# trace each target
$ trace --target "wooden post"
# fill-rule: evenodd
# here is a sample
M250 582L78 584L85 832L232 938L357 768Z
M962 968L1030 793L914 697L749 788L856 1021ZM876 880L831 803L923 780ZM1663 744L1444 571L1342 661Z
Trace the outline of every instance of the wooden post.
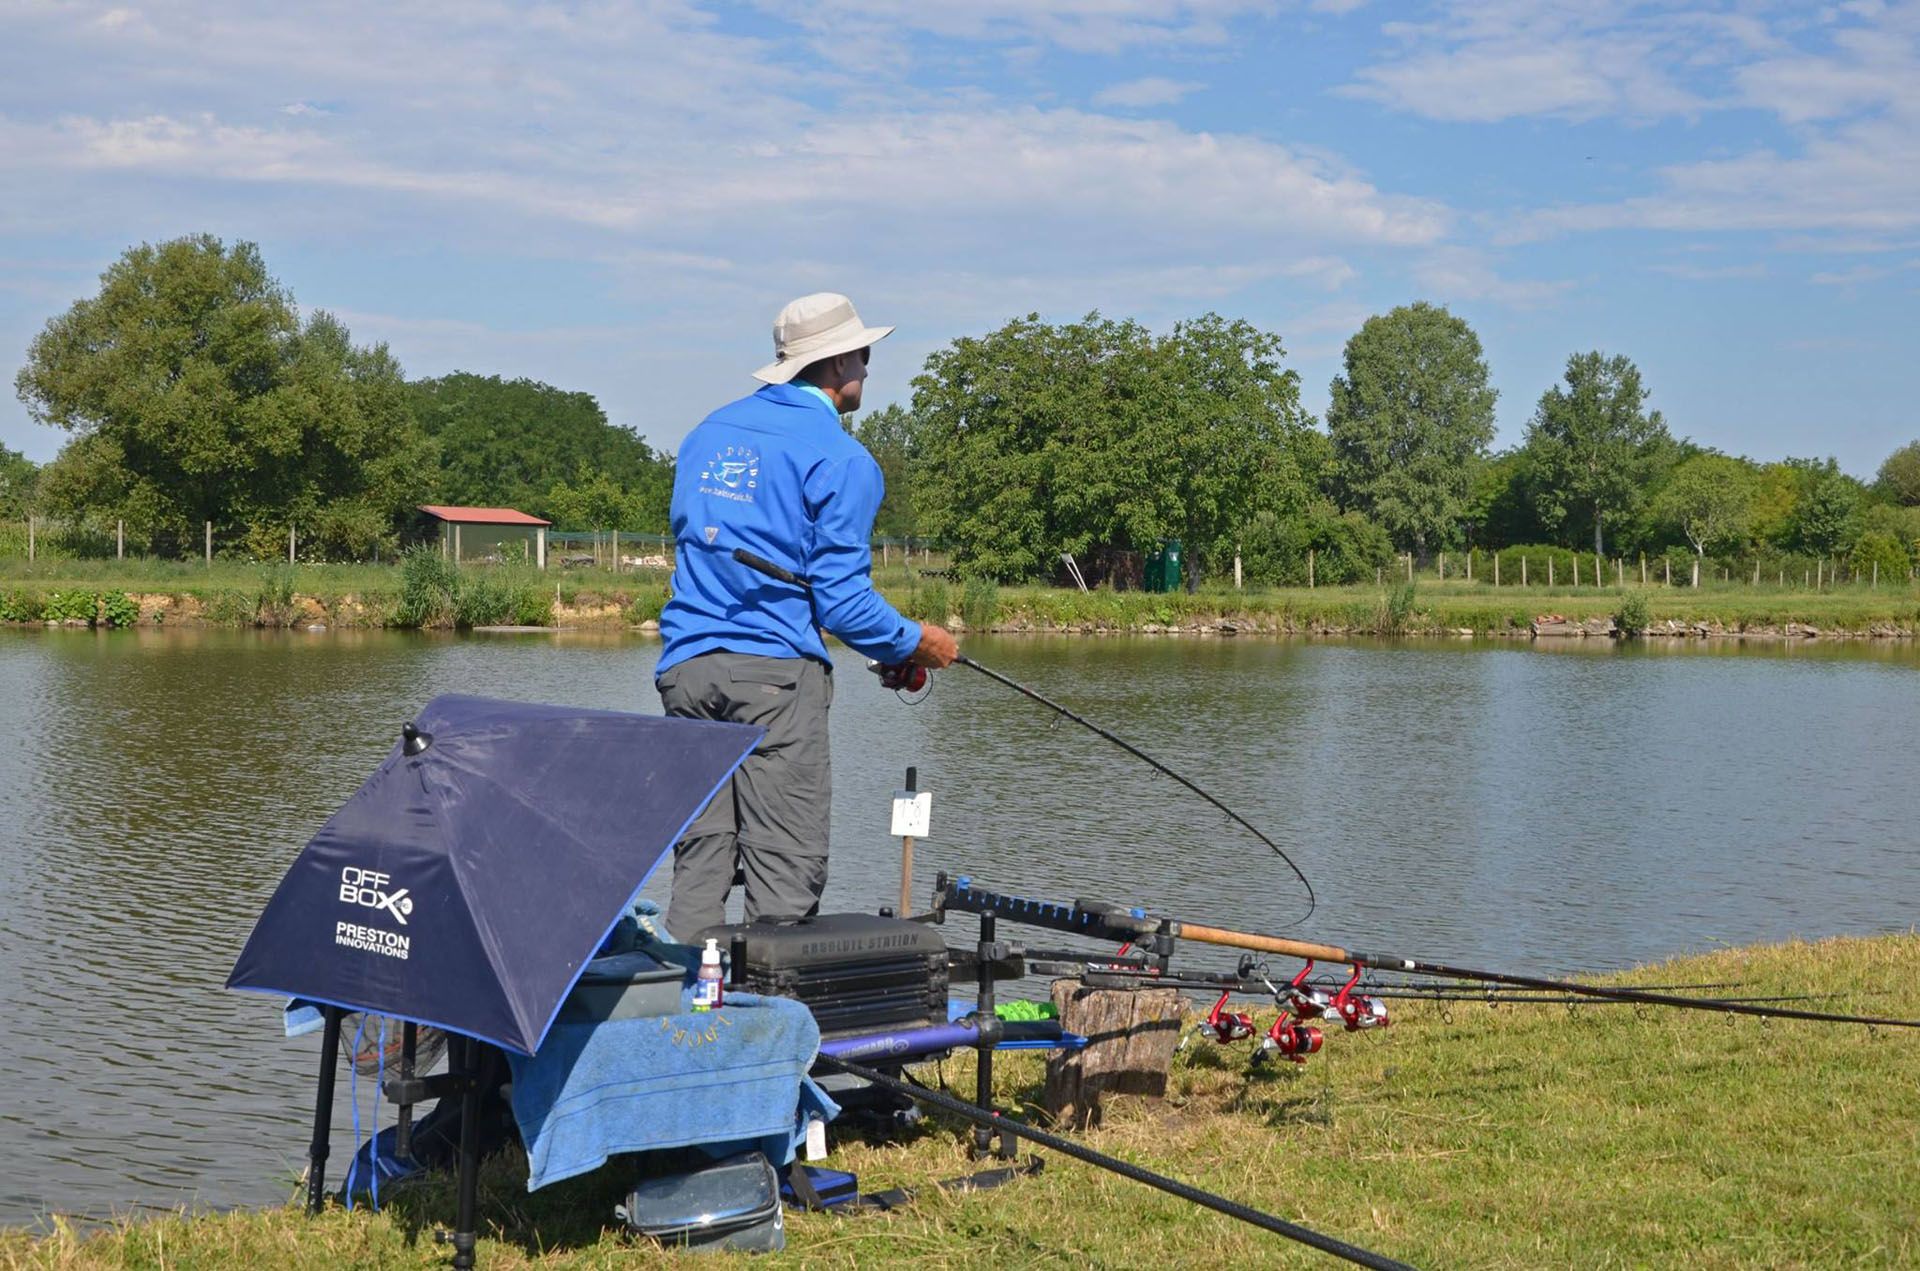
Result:
M1579 578L1580 556L1576 551L1571 557L1571 563L1573 572L1572 585L1576 590L1579 585Z
M1664 586L1671 588L1671 576L1670 559L1663 558L1663 562Z
M116 524L116 560L124 560L124 519L119 519Z
M1089 1038L1084 1049L1050 1053L1042 1102L1058 1123L1080 1130L1100 1123L1105 1095L1128 1094L1163 1097L1174 1050L1178 1042L1183 1005L1179 991L1168 989L1091 989L1072 979L1053 982L1052 995L1063 1030Z
M1438 553L1437 567L1438 575L1438 581L1444 582L1445 578L1445 561L1444 550Z
M1406 553L1406 579L1410 584L1413 580L1413 571L1414 565L1412 552Z
M612 569L617 574L622 570L622 560L619 545L619 533L616 526L612 531L611 543L612 551Z
M536 528L537 542L537 567L543 571L547 568L547 527L541 526Z
M205 535L205 558L206 566L210 569L212 561L212 546L213 538L211 521L207 520L204 527Z
M456 522L453 527L453 562L457 567L461 559L461 525Z
M29 542L29 563L34 562L36 555L36 518L30 514L28 518Z
M1522 587L1528 586L1528 558L1522 556Z
M1594 575L1594 587L1599 588L1604 587L1603 560L1602 554L1596 552L1596 561Z
M890 550L887 541L883 538L882 545L883 568L890 564Z
M1314 589L1315 585L1315 549L1310 547L1308 555L1308 567L1307 572L1309 589Z
M1382 585L1383 581L1383 571L1382 567L1376 565L1376 586Z
M288 564L293 565L296 559L297 533L295 526L290 524L289 533Z
M1872 563L1872 573L1871 588L1877 590L1878 563L1876 558Z
M1242 558L1240 552L1236 547L1233 564L1234 587L1237 591L1243 588Z
M1498 588L1500 584L1500 557L1497 552L1492 556L1493 564L1493 585Z
M1616 587L1624 590L1624 562L1623 558L1616 558Z
M1760 567L1757 557L1754 566L1753 586L1757 588L1760 584Z
M1644 550L1639 555L1640 575L1640 582L1643 587L1647 585L1647 573L1646 560Z
M1822 572L1824 568L1824 558L1820 558L1816 560L1814 583L1815 590L1821 590L1823 586L1823 581Z
M1551 554L1549 557L1549 577L1548 584L1549 588L1554 587L1555 561Z
M912 915L912 887L914 836L904 834L901 839L902 849L899 897L899 906L896 912L898 917L903 919ZM917 792L917 767L910 766L906 770L905 789L909 794Z
M1466 581L1473 582L1473 565L1474 553L1471 547L1467 553L1466 576Z

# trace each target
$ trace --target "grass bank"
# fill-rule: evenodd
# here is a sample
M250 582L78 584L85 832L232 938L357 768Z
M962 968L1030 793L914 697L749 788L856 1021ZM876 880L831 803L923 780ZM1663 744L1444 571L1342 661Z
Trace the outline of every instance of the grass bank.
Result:
M1204 588L1194 594L1091 591L954 582L893 566L875 569L881 591L905 613L971 630L1143 633L1452 634L1527 636L1542 616L1605 623L1627 612L1654 634L1731 635L1913 636L1920 633L1920 588L1850 584L1824 590L1711 582L1701 588L1500 587L1457 580L1315 588ZM501 567L406 571L397 566L200 564L150 561L0 561L0 622L26 624L292 626L442 628L500 625L625 627L655 620L668 594L665 573L583 569L538 571Z
M1615 1007L1396 1004L1396 1024L1384 1032L1332 1037L1310 1066L1248 1072L1246 1043L1228 1050L1197 1042L1175 1062L1170 1099L1116 1103L1093 1146L1405 1260L1430 1266L1695 1265L1715 1268L1908 1263L1920 1258L1920 1124L1911 1095L1920 1082L1920 1036ZM990 1267L1035 1265L1331 1265L1297 1247L1075 1162L1054 1159L1040 1176L976 1196L928 1193L903 1212L853 1217L792 1216L787 1254L740 1265ZM453 1215L450 1188L436 1185L377 1215L332 1211L315 1222L286 1209L133 1222L86 1234L66 1226L47 1236L0 1233L0 1267L434 1267L448 1256L429 1237ZM1732 950L1612 977L1621 983L1740 980L1744 992L1839 992L1833 1005L1920 1016L1920 937L1907 936ZM502 1156L489 1164L481 1203L486 1267L598 1268L666 1261L607 1228L620 1191L610 1171L527 1195L523 1167ZM960 1126L935 1118L906 1144L847 1146L834 1155L869 1188L920 1184L968 1171ZM1040 1090L1041 1061L1023 1056L1001 1068L1000 1100L1029 1108ZM943 1073L950 1085L971 1089L970 1064L956 1060ZM298 1109L288 1109L284 1130L291 1152L304 1137Z

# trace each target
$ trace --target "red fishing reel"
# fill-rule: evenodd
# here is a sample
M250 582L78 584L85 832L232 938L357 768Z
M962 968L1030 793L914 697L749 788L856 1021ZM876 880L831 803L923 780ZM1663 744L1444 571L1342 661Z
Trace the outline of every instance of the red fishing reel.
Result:
M1224 990L1201 1025L1209 1031L1218 1043L1227 1044L1252 1037L1257 1032L1251 1015L1244 1012L1228 1012L1224 1010L1230 994Z
M1332 1011L1342 1022L1348 1032L1383 1028L1389 1025L1388 1011L1384 1000L1366 995L1357 995L1352 992L1361 975L1361 968L1356 965L1350 978L1331 1001Z
M1283 1011L1261 1042L1260 1057L1276 1054L1298 1064L1305 1064L1307 1056L1321 1051L1324 1039L1322 1031L1316 1027L1295 1022Z
M1321 1018L1335 1013L1335 996L1324 989L1306 984L1306 979L1313 970L1315 963L1309 959L1302 969L1289 984L1279 1004L1303 1020Z
M925 667L909 662L885 664L869 660L866 667L878 676L883 688L894 691L917 692L925 688L928 681L928 671Z

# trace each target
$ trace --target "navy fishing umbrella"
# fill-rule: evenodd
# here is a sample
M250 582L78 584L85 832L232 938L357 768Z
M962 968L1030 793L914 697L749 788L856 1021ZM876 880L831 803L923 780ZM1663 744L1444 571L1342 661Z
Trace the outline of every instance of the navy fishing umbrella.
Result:
M429 1024L531 1055L539 1047L566 993L658 863L764 733L742 725L446 695L431 701L384 762L306 845L262 913L227 982L230 988L267 992Z

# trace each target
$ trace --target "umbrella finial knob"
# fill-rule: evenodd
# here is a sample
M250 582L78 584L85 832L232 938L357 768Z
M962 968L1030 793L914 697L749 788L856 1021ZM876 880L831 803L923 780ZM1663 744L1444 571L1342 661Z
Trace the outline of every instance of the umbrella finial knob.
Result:
M419 731L413 722L409 721L403 725L402 733L403 743L403 753L409 757L416 756L426 751L432 744L433 734Z

